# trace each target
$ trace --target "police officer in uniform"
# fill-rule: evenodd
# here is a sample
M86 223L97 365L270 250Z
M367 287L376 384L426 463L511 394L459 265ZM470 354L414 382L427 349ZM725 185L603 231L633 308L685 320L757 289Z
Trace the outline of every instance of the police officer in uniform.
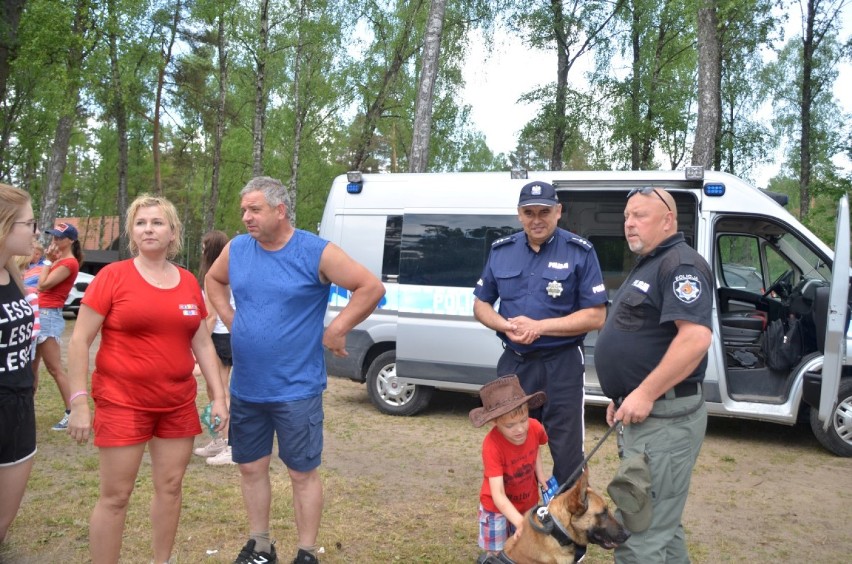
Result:
M546 182L536 181L523 186L519 197L518 216L524 230L493 242L488 261L474 291L474 315L484 326L496 331L505 349L498 362L497 375L517 374L526 394L544 391L549 399L541 408L531 411L530 415L542 422L549 437L549 445L554 464L554 475L560 484L564 483L583 461L583 433L584 369L583 340L587 332L601 328L605 319L607 297L598 260L591 244L586 240L556 225L563 211L554 187ZM499 311L493 307L499 297Z
M644 531L633 531L630 539L614 551L617 563L689 563L681 517L687 497L692 469L698 456L706 429L707 415L701 388L707 363L706 353L711 342L712 272L706 261L686 243L683 234L677 231L677 209L673 197L662 188L648 187L630 192L624 214L625 235L631 251L639 255L639 260L614 297L606 323L596 342L595 365L603 392L614 401L607 407L607 422L623 421L622 451L625 458L645 452L651 476L652 517L650 527Z

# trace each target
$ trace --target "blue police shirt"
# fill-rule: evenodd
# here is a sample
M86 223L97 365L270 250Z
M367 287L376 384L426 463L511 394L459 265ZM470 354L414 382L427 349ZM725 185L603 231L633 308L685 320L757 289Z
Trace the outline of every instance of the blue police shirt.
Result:
M506 319L523 315L535 320L565 316L577 311L606 303L607 296L598 260L591 243L575 234L558 227L553 235L542 245L537 253L528 245L526 235L523 231L495 241L481 277L473 291L478 299L493 305L499 297L498 312ZM529 346L511 342L503 332L496 333L513 350L521 353L558 347L581 342L585 335L566 337L542 336Z

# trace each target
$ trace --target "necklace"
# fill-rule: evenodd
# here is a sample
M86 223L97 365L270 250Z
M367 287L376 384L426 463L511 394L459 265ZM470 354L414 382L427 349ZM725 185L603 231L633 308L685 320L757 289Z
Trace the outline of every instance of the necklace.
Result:
M147 266L145 266L140 262L136 262L137 268L144 276L147 280L158 287L162 288L166 284L166 280L168 276L167 268L168 264L165 265L162 270L160 279L158 280L149 270Z

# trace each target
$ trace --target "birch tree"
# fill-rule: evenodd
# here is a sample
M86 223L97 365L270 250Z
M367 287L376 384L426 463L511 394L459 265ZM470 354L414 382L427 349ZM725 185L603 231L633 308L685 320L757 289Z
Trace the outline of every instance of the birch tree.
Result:
M706 169L710 169L715 159L720 126L721 101L720 90L721 78L717 7L717 0L699 0L698 15L698 89L697 122L692 158L692 165L701 166Z
M441 43L443 32L444 18L446 10L446 0L431 0L421 60L420 76L415 109L413 135L411 153L409 160L409 172L426 172L428 162L430 137L432 128L432 108L435 83L437 78Z

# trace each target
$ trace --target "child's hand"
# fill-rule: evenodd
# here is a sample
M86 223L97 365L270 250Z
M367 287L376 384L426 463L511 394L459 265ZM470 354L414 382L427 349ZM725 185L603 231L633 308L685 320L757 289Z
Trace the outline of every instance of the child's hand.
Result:
M516 542L520 537L524 526L525 520L522 520L519 525L516 526L516 529L514 535L513 533L513 538Z

